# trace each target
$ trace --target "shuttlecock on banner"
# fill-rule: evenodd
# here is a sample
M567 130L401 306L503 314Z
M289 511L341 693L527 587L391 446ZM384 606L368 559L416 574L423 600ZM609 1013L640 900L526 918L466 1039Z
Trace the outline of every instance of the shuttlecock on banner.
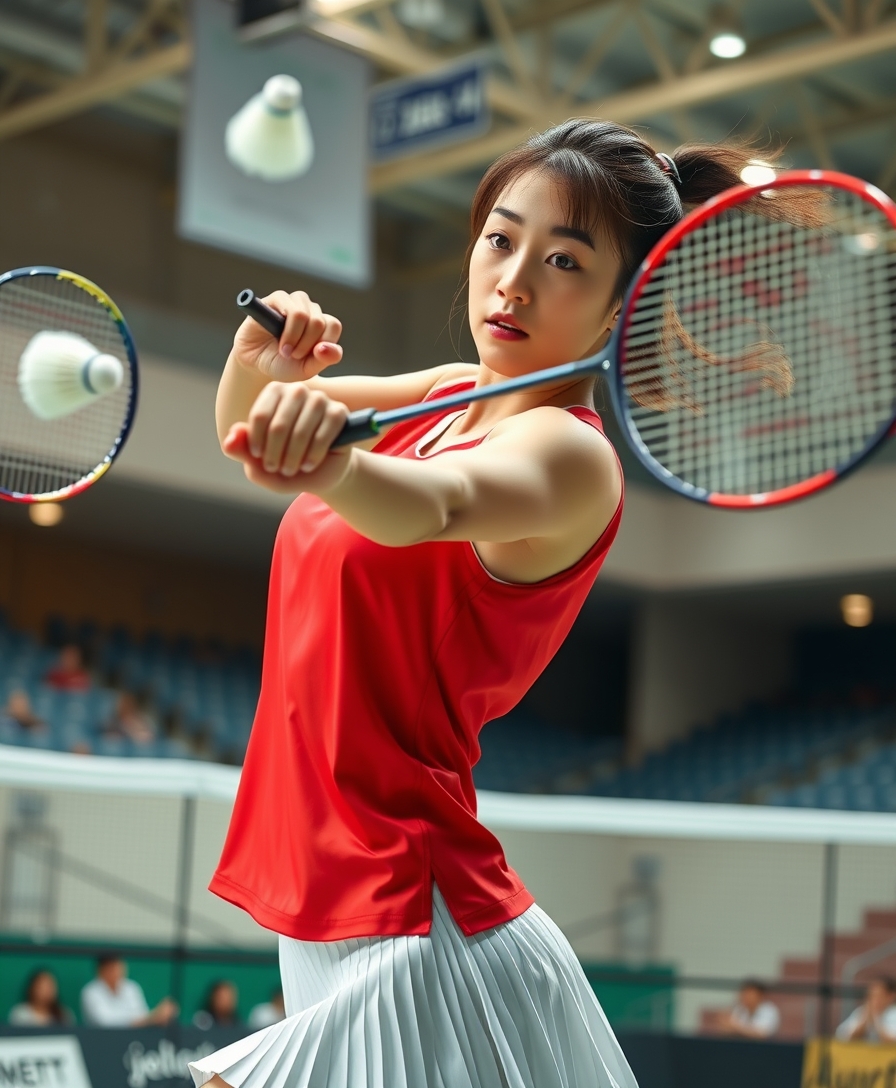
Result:
M262 91L249 100L228 122L225 135L226 152L230 161L243 172L271 182L298 177L307 172L312 164L314 153L313 137L306 112L302 105L302 89L298 80L288 75L276 75L267 80Z
M69 414L118 389L124 379L124 366L118 358L101 352L82 336L66 332L42 331L33 336L20 357L18 372L18 384L22 399L35 416L44 420L53 420Z

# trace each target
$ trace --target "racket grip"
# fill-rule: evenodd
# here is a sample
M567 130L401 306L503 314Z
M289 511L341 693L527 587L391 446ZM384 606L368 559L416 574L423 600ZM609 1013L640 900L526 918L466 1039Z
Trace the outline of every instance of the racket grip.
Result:
M332 443L332 447L338 447L369 439L379 435L380 429L376 419L376 410L371 408L351 412L341 432Z
M279 340L283 333L285 325L285 318L278 312L259 299L250 288L239 292L236 301L237 306L250 316L267 331L273 336Z

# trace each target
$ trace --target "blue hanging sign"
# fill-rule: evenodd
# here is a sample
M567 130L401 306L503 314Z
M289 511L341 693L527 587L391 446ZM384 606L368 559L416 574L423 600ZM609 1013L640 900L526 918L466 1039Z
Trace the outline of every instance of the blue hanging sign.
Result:
M370 100L370 126L371 156L376 161L395 158L421 150L465 140L480 134L488 128L490 120L485 91L485 71L480 64L472 64L428 77L394 81L374 90Z

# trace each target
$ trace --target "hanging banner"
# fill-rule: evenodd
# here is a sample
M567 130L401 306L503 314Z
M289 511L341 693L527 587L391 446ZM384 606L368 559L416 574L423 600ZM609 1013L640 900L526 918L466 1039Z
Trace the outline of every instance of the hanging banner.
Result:
M356 287L368 287L372 274L366 137L369 66L367 59L302 33L293 33L250 45L239 39L234 24L234 5L226 0L191 0L194 55L186 120L181 147L178 213L179 233L185 238ZM275 180L244 172L226 153L228 123L260 92L268 79L276 75L292 76L301 84L301 103L313 141L312 161L297 175ZM240 141L269 164L285 154L282 133L273 130L261 106L251 131L244 131ZM296 282L284 278L284 287Z
M469 139L484 132L491 123L485 91L485 71L482 65L473 63L427 77L392 81L379 87L370 96L370 135L371 157L378 162Z
M802 1088L893 1088L896 1083L896 1044L881 1044L861 1042L845 1042L837 1040L813 1039L806 1043L802 1081Z

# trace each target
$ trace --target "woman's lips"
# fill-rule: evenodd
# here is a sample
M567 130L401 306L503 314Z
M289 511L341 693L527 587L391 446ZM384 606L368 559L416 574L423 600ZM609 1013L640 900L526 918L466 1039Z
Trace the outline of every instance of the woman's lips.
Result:
M486 320L486 325L490 333L494 338L507 341L518 341L526 338L528 334L513 324L505 322L494 317Z

